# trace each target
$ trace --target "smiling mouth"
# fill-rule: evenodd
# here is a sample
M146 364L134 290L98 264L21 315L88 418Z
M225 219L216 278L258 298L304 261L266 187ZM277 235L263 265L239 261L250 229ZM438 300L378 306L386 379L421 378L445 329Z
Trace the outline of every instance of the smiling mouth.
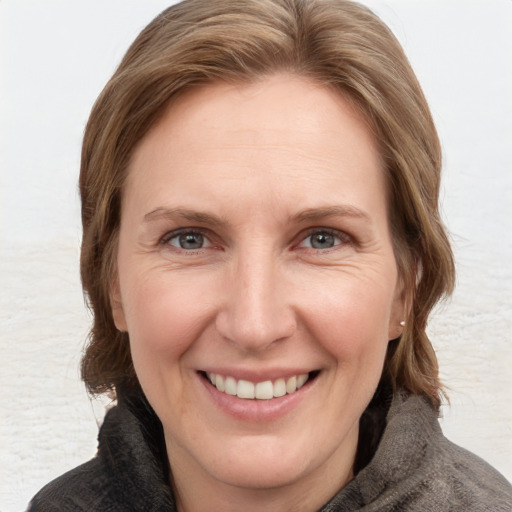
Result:
M312 372L296 375L286 378L279 378L274 381L270 380L254 383L243 379L237 380L232 377L212 373L201 372L206 379L219 391L228 395L236 396L239 398L251 400L268 400L294 393L300 389L308 382L312 380L318 375L319 371L312 371Z

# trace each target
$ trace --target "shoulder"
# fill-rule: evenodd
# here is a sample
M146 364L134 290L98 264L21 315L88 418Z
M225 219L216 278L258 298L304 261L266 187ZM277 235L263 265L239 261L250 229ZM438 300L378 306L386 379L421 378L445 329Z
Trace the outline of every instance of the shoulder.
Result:
M95 458L90 461L79 466L54 480L41 489L32 499L27 512L51 512L64 511L75 512L89 510L102 510L98 506L108 493L108 479L106 479L99 460Z
M358 505L369 511L389 512L399 510L418 512L429 510L448 512L512 512L512 487L503 476L480 458L446 439L441 431L436 412L424 398L400 393L395 395L387 416L385 429L378 447L372 460L340 494L328 510L340 510L333 505L356 496Z
M391 426L391 432L400 436L399 440L395 438L392 444L401 445L402 457L408 457L409 472L402 474L403 480L399 483L404 485L404 501L416 504L404 510L429 510L426 505L433 505L435 510L475 512L491 511L496 512L512 512L512 486L501 474L483 460L474 454L448 440L443 434L436 414L427 402L420 397L410 397L398 404L395 418L391 419L390 423L396 420L396 430Z
M444 493L448 499L448 503L456 505L448 510L462 510L476 512L492 510L498 512L512 512L512 486L502 475L486 462L476 455L442 437L434 453L438 455L438 462L432 464L432 472L433 482L439 490L446 489Z
M126 400L109 410L100 431L98 453L93 459L66 473L48 484L34 497L29 506L28 512L111 512L131 510L148 512L173 511L175 508L166 468L166 456L162 438L161 428L154 414L142 400Z

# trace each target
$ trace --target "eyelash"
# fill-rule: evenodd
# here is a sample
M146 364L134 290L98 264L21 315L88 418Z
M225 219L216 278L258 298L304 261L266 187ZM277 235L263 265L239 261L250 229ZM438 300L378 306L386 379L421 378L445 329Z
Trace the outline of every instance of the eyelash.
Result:
M161 245L171 245L170 242L173 239L183 235L200 235L206 240L210 241L209 233L204 230L196 228L185 228L173 231L172 231L165 234L162 238L159 243ZM190 253L195 252L192 250L186 250L182 248L174 247L178 250L183 250ZM204 248L200 247L202 248L196 249L196 251Z
M304 233L301 233L299 243L295 244L295 247L301 247L301 245L314 235L325 235L337 238L340 242L331 247L323 249L302 246L303 249L318 252L327 252L331 250L335 250L337 247L348 244L353 244L353 238L345 232L328 228L318 227L310 228ZM159 241L159 245L170 246L182 251L193 254L205 248L203 247L188 250L186 249L171 245L170 241L182 235L200 235L211 244L212 244L210 231L199 228L183 228L166 233Z
M304 236L301 237L301 242L297 245L301 246L303 243L314 235L324 235L331 236L337 238L340 242L331 247L323 249L316 249L313 247L305 247L305 249L309 249L315 251L326 252L330 250L334 250L338 247L344 245L352 243L353 241L352 237L345 232L328 228L316 227L309 229Z

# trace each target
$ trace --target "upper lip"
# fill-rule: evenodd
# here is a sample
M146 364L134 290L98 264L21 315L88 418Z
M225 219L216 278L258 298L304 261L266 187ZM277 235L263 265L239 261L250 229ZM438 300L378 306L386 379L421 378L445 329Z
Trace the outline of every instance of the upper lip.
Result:
M234 368L214 367L208 367L201 370L202 372L211 373L225 377L231 377L237 380L245 380L253 383L268 381L274 381L280 378L289 378L296 375L307 374L316 370L309 368L300 367L290 368L285 368L263 369L259 370L251 369Z

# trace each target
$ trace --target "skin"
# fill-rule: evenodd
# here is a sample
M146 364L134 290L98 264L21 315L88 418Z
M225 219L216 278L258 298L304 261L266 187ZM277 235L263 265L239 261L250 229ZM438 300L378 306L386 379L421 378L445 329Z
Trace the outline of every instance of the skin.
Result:
M180 511L220 510L317 510L351 479L358 437L358 420L373 395L381 374L388 341L400 335L404 309L403 290L398 276L387 215L385 182L377 145L363 119L340 94L300 77L278 74L252 84L212 84L189 92L176 101L135 149L124 190L116 278L111 290L112 308L117 328L128 332L135 369L147 397L163 424L175 491ZM231 397L228 410L213 399L220 394L202 375L205 370L257 382L279 374L319 371L286 407L272 405L273 400L247 400ZM183 232L190 234L197 247L183 246ZM233 414L233 402L241 414Z

